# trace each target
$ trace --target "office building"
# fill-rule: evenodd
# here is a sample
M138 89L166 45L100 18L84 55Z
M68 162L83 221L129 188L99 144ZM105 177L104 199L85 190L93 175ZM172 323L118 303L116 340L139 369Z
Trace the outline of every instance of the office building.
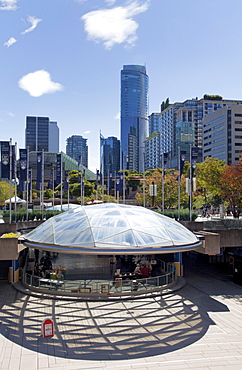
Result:
M50 121L49 117L41 117L27 116L26 119L25 142L25 148L29 147L29 151L40 151L44 150L46 152L55 152L55 153L59 152L59 129L57 123Z
M242 102L235 103L232 103L224 106L220 109L206 116L203 121L203 151L202 160L204 161L206 157L211 157L223 160L229 165L233 165L238 164L238 162L242 153Z
M107 178L111 173L114 178L116 172L117 173L120 169L120 142L116 137L112 137L104 138L103 135L100 135L100 170L103 175L104 173L104 177Z
M88 167L88 152L87 139L84 138L80 135L72 135L71 137L67 138L66 143L66 154L77 161L78 163L84 165L82 166Z
M121 168L126 168L132 171L143 172L144 170L144 159L145 147L144 142L148 135L148 89L149 79L146 73L146 67L139 65L124 65L121 74L121 130L120 128L121 136Z

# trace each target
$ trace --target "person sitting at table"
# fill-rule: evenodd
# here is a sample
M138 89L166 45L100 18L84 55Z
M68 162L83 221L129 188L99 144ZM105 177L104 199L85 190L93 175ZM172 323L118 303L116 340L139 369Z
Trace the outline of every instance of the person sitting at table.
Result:
M144 265L141 267L141 273L143 278L148 278L150 274L150 268L149 270L148 266Z
M140 266L138 263L134 271L135 276L136 275L139 275L140 273Z

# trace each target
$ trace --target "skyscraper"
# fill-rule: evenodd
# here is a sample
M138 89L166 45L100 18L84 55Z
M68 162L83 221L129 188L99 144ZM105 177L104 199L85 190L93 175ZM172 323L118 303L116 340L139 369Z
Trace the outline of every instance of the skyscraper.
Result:
M55 153L59 152L59 129L56 122L51 122L49 117L43 117L27 116L26 119L25 142L25 148L29 147L29 151L41 151L43 148L45 152L55 152Z
M146 73L146 67L138 65L124 65L121 74L121 152L121 168L129 169L133 171L142 172L144 171L144 160L145 146L144 142L148 135L148 89L149 79Z
M85 166L86 167L88 167L88 152L87 139L84 138L80 135L72 135L71 137L67 138L66 143L67 141L66 148L66 154L77 161L79 163Z
M100 135L100 170L103 175L104 175L105 179L110 175L114 177L116 172L117 173L120 169L120 142L116 137L112 137L104 138L103 135Z

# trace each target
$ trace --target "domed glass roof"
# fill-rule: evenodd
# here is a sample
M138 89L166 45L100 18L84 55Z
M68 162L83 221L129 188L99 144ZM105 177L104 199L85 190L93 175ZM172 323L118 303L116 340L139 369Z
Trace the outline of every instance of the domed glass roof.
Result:
M87 206L81 206L53 217L43 223L28 234L24 236L26 246L30 246L41 249L52 250L69 253L122 254L126 253L138 254L161 253L193 249L201 245L201 243L194 234L175 220L142 207L109 203Z

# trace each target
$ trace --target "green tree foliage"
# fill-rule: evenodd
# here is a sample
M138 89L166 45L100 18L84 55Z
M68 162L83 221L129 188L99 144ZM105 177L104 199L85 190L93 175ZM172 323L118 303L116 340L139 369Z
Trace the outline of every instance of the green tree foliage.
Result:
M125 170L125 182L126 188L132 188L132 190L137 190L141 184L142 175L141 175L136 171Z
M44 197L45 199L49 199L53 198L53 190L51 189L46 189L44 192ZM54 192L54 196L58 195L57 194L57 192Z
M10 198L10 184L8 182L4 181L0 181L0 203L1 205L5 202L4 201Z
M177 178L178 176L178 172L172 169L166 170L164 178L164 204L165 208L177 208L178 204L178 183ZM162 169L156 169L152 170L145 171L145 185L146 187L145 192L145 196L146 204L152 205L152 197L149 193L149 186L154 182L155 185L157 185L157 195L154 200L155 204L162 208ZM188 200L185 190L185 178L183 175L181 178L181 204L187 204ZM135 194L137 199L141 205L143 201L143 192L139 192Z
M200 163L197 163L195 171L195 176L197 180L197 187L202 189L205 194L211 193L215 196L221 194L221 176L224 172L226 168L226 166L225 161L218 160L217 158L206 157L205 161Z
M69 185L72 184L78 183L81 173L82 172L75 170L73 170L69 172Z
M222 96L218 95L212 95L206 94L202 97L206 100L222 100L223 98Z
M165 100L167 101L162 101L161 106L161 112L167 108L167 106L168 108L170 104L169 101L169 97Z

